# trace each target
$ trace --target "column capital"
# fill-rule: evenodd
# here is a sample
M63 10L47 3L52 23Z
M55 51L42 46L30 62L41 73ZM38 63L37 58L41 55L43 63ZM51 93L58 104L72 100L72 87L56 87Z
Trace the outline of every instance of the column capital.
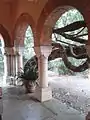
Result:
M17 46L19 47L14 47L15 54L17 55L21 55L23 53L24 49L24 47Z
M21 53L24 49L24 46L17 46L16 45L15 50L21 51Z
M4 48L5 50L5 55L15 55L14 47L6 47Z
M47 45L43 46L35 46L34 49L37 56L38 57L42 56L43 54L44 57L48 57L52 50L52 46L50 45Z

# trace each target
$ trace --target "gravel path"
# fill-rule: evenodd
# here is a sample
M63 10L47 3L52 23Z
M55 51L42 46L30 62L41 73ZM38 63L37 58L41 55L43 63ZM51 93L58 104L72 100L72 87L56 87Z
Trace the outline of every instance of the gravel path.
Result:
M50 77L50 79L49 83L53 90L53 97L57 99L66 104L66 105L71 107L77 110L82 113L85 113L86 115L87 111L90 111L90 83L89 79L82 76L62 76L60 77Z

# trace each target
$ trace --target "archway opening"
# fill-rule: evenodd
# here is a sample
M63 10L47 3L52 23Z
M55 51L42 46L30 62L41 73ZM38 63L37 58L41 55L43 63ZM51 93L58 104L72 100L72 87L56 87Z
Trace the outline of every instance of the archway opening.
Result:
M24 86L26 90L27 93L31 91L30 90L32 91L33 87L34 89L36 85L36 80L38 76L37 73L38 75L37 70L36 59L37 59L35 55L34 48L34 38L31 26L30 27L27 23L23 30L24 31L22 37L22 41L20 42L19 40L19 43L22 43L18 45L19 47L19 49L17 49L16 67L17 70L15 70L19 72L17 72L18 74L18 78L21 78L21 82ZM24 48L23 49L23 50L20 49Z
M24 46L24 53L23 58L24 64L35 55L34 48L34 39L32 30L30 26L28 26L26 32L25 33Z
M60 45L60 48L58 48L54 46L55 48L57 48L57 50L54 50L54 53L56 53L57 55L53 54L53 52L52 52L53 55L52 56L54 60L51 61L51 62L49 62L49 69L50 69L50 66L53 71L57 72L58 74L76 74L81 72L81 74L83 74L86 75L87 72L87 69L85 69L86 71L83 70L80 70L80 72L78 72L79 71L79 67L77 66L82 65L85 62L86 58L83 57L83 58L81 57L81 58L79 58L79 55L82 55L84 51L82 52L82 50L80 50L80 49L83 49L83 47L85 47L85 45L87 43L87 40L88 40L88 30L86 26L85 27L83 26L80 27L78 26L78 29L77 26L75 26L78 22L83 22L84 21L84 19L82 15L77 9L74 8L67 11L61 15L59 19L57 21L53 29L53 34L52 34L52 42L53 42L53 45L57 44ZM65 49L65 52L66 52L66 57L68 57L68 63L66 63L66 61L63 60L66 60L66 59L62 59L62 52L64 52ZM72 67L70 68L70 67L68 67L70 64L72 64ZM74 27L76 27L76 28L72 28L72 24L74 25ZM77 69L75 68L75 69L73 69L74 68L74 66L78 67ZM79 50L80 54L77 53ZM77 51L76 53L73 52ZM61 49L64 48L64 50ZM78 51L76 49L79 49ZM75 50L73 51L74 48ZM58 52L57 54L56 52ZM73 54L72 56L71 54ZM74 54L76 55L74 56ZM84 71L83 73L82 71ZM78 56L78 59L77 56ZM84 69L82 68L82 69ZM75 25L74 25L75 24ZM71 25L71 26L70 25ZM58 52L59 51L59 52ZM64 54L64 53L63 53ZM60 54L61 54L61 55ZM64 61L64 62L63 61ZM69 68L69 69L68 68ZM73 72L74 71L74 72Z

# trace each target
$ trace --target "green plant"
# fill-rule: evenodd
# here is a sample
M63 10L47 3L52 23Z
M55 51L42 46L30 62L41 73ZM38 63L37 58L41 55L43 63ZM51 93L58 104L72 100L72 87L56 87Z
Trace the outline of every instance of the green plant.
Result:
M24 83L21 85L24 85L26 89L26 91L27 93L32 91L33 90L30 91L30 88L35 87L37 84L38 74L38 70L37 65L33 65L32 63L32 59L31 61L29 61L30 64L29 65L27 61L26 65L25 63L24 70L19 72L18 73L18 78L21 78L21 81Z

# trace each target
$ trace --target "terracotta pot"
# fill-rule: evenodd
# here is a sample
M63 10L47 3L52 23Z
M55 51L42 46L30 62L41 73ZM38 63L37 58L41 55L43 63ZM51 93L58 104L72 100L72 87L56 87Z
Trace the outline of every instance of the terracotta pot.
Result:
M36 85L30 85L29 90L30 93L34 93L36 88Z
M26 93L31 93L35 92L36 86L36 84L34 83L30 83L29 81L25 81L24 84L26 91Z

